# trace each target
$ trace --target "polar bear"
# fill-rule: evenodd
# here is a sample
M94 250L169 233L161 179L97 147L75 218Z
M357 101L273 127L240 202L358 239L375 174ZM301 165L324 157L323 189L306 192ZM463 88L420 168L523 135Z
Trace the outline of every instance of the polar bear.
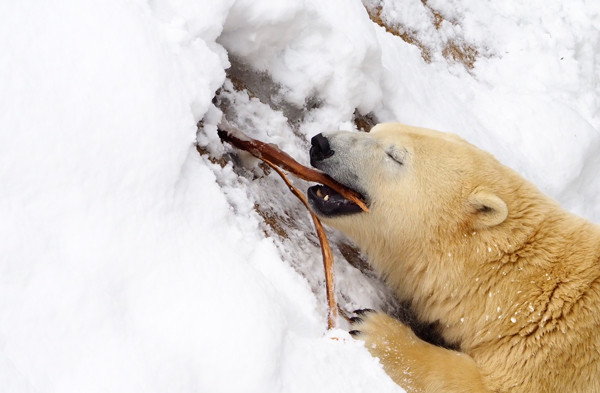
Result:
M454 135L392 123L378 125L369 133L335 132L317 135L312 139L311 164L363 195L371 211L366 213L325 186L313 186L308 191L310 206L327 224L345 233L366 253L372 266L403 301L408 301L420 320L427 323L436 323L443 338L460 349L456 351L435 346L417 338L410 328L381 312L364 312L353 320L353 332L380 361L388 374L408 392L600 392L600 227L567 212L512 170L502 165L492 156Z

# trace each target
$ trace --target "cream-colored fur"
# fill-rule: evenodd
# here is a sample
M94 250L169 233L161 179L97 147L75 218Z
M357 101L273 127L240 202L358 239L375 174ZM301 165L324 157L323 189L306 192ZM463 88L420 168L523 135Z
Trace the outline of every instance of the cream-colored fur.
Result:
M369 134L341 132L326 134L334 154L318 166L342 182L368 195L371 212L323 218L325 222L345 233L365 251L372 265L401 299L410 301L419 318L427 322L438 322L445 340L459 345L460 353L424 343L401 323L381 313L367 313L353 326L372 354L379 357L387 373L409 392L545 392L600 393L600 228L565 211L526 180L485 152L450 134L389 123L376 126Z

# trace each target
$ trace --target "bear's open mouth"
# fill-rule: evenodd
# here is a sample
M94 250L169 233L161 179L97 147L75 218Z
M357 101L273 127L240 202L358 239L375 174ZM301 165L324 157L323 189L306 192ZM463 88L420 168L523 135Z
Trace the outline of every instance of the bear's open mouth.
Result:
M331 188L325 185L318 185L308 188L308 199L312 208L319 214L323 216L334 216L347 214L358 213L363 211L360 206L348 200ZM366 198L360 198L364 201Z

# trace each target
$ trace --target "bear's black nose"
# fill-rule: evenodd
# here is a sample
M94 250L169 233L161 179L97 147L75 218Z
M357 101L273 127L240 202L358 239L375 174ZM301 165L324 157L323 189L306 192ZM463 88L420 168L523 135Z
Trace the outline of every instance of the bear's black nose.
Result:
M320 133L311 138L311 144L310 155L311 165L316 166L315 164L320 161L333 155L334 151L330 147L328 139Z

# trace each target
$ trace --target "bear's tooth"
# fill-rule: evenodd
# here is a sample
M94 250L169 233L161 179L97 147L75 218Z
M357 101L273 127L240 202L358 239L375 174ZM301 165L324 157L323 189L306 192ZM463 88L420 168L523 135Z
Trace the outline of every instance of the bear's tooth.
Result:
M319 198L323 198L323 193L322 195L321 189L317 189L316 194Z
M326 195L324 198L325 201L328 201L330 197L329 195Z

